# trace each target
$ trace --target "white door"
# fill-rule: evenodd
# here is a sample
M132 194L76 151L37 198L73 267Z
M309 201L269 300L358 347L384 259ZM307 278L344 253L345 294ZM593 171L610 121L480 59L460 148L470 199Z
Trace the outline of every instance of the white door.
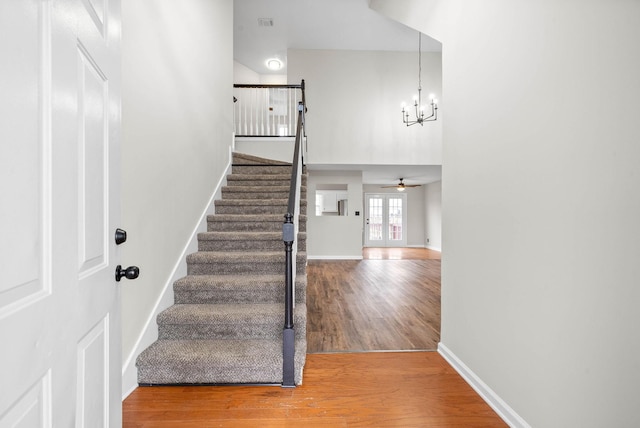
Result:
M120 23L119 0L0 0L0 202L1 259L3 275L0 290L0 427L92 427L121 426L119 290L114 278L117 254L113 236L119 220L119 197L118 170L120 127Z
M365 246L370 247L405 247L407 242L406 213L406 194L365 194Z

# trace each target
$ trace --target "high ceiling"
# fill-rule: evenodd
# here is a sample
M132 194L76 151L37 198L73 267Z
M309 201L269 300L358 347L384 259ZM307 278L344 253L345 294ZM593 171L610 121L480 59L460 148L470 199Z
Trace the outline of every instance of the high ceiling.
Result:
M418 46L418 32L369 9L368 0L234 0L234 56L235 60L260 74L286 74L287 49L371 50L386 51L416 51ZM441 44L433 39L423 35L422 42L422 51L441 51ZM284 62L285 68L275 73L266 68L265 60L276 57ZM274 26L265 26L270 23Z
M416 30L409 28L370 9L367 0L234 0L234 59L259 74L273 74L286 75L287 49L367 50L412 52L418 49L418 34ZM391 165L314 165L310 169L338 170L362 170L364 184L397 184L400 177L404 177L407 184L423 184L441 180L441 166ZM441 52L441 43L424 35L422 39L422 52ZM278 71L271 71L265 66L266 59L279 58L284 64L284 68Z

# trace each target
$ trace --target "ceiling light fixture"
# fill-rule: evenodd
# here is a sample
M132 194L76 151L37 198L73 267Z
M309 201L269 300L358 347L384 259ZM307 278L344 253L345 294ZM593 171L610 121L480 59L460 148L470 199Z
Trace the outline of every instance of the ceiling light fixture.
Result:
M271 58L266 61L266 66L271 70L272 70L276 71L281 69L283 65L281 61L279 59L275 58Z
M419 187L422 185L418 184L405 184L403 180L405 179L401 178L400 177L399 182L397 185L386 186L382 186L382 188L395 188L398 190L397 191L401 192L405 191L406 188L410 188Z
M422 67L421 56L421 39L422 33L419 32L418 66L418 94L413 96L415 112L415 119L409 119L409 109L404 101L402 104L402 114L403 122L407 127L416 124L420 124L422 127L424 122L437 120L437 109L438 111L437 100L432 93L430 96L431 113L429 116L425 116L425 106L422 105L421 93L422 89L421 84L421 71Z

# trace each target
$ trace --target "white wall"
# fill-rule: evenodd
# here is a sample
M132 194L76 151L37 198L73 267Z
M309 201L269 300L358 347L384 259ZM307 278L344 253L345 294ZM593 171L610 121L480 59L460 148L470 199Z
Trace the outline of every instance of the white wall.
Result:
M363 226L362 219L364 214L362 202L363 196L362 173L358 171L320 171L308 170L307 195L307 256L311 259L362 259L362 234ZM317 184L346 184L348 193L348 216L315 216L315 192ZM360 212L359 216L354 215L356 211Z
M407 230L407 246L412 247L425 247L425 210L424 187L418 187L416 188L406 188L403 193L407 195ZM363 186L364 193L384 193L399 194L398 190L391 188L381 188L381 185L373 185L369 184ZM367 202L363 200L363 206ZM364 228L364 216L362 227Z
M139 265L141 272L138 280L122 282L123 363L131 362L134 350L165 288L170 287L171 275L176 264L185 262L181 256L219 181L226 169L232 137L233 34L232 29L233 0L188 0L177 2L170 0L138 0L123 3L123 67L122 228L128 231L129 240L122 246L122 263Z
M418 58L417 51L412 53L392 52L339 51L315 50L288 50L288 78L292 83L305 79L308 110L307 118L308 152L307 160L309 164L383 164L438 165L442 163L441 148L441 134L442 120L408 128L402 123L401 104L403 100L409 103L417 90ZM440 99L442 107L446 106L441 87L441 53L424 53L423 55L423 91L427 97L432 92Z
M425 235L426 247L435 250L442 251L442 181L427 184L424 189L425 199Z
M233 61L233 84L287 84L287 75L261 75L237 61ZM300 82L292 82L296 84Z
M640 157L640 86L637 79L640 74L640 2L617 0L559 1L371 0L371 6L442 41L444 107L442 205L443 226L442 343L522 420L513 419L513 424L540 427L640 427L640 379L640 312L637 307L640 300L640 210L638 161Z
M240 63L234 60L233 65L233 84L260 84L260 75L251 69Z

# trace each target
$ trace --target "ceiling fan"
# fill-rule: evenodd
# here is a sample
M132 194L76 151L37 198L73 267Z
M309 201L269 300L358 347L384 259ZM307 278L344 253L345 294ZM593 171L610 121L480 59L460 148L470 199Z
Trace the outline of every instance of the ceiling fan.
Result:
M410 188L422 186L420 184L416 184L410 185L412 184L406 184L403 182L403 178L399 178L399 182L397 185L387 186L380 186L383 188L397 188L398 191L404 191L406 187L407 188Z

